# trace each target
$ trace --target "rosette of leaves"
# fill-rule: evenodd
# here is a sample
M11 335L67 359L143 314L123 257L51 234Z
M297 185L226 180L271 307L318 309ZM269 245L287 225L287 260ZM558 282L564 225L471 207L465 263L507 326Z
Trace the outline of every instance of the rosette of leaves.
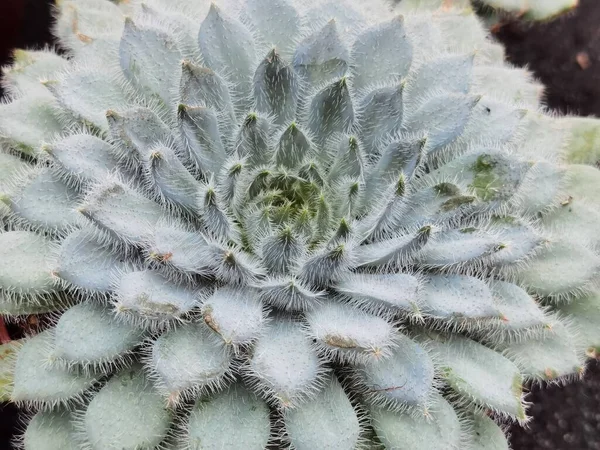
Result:
M39 334L25 339L12 361L11 401L35 411L19 442L27 449L256 449L290 447L296 449L504 449L508 446L500 425L508 420L528 421L522 386L526 380L569 380L582 374L585 358L600 345L598 277L600 266L598 222L600 174L591 164L598 153L591 139L598 123L549 116L539 105L540 88L525 71L504 65L502 49L491 42L475 16L449 6L402 15L380 3L269 0L217 3L157 0L117 4L102 0L64 0L58 5L55 32L67 54L62 57L51 51L19 51L2 79L9 95L0 108L2 220L0 239L0 308L6 319L48 312L55 323Z

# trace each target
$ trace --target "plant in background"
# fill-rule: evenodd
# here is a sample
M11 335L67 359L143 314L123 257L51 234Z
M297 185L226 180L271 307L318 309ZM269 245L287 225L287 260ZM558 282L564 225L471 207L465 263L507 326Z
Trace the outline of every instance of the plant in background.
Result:
M525 71L504 65L502 48L490 41L475 16L448 1L440 9L412 11L406 3L395 11L380 3L258 0L220 2L151 0L116 4L103 0L61 0L54 29L69 58L47 51L17 51L13 66L5 68L3 82L9 94L0 108L1 163L0 309L5 319L49 312L55 324L22 342L10 364L12 402L35 410L20 440L25 449L259 449L289 446L296 449L505 449L509 446L499 425L505 420L528 421L522 386L525 381L562 381L578 377L600 345L599 251L600 171L588 164L598 159L598 123L592 119L554 118L539 108L541 89Z
M479 0L483 5L488 6L494 10L501 10L512 14L516 14L527 19L534 20L548 20L561 14L571 10L579 4L579 0Z

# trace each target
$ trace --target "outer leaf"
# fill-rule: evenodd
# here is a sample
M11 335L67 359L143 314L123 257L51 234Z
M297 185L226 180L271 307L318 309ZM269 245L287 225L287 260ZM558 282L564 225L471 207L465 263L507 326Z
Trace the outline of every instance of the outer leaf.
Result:
M26 450L44 449L51 450L78 450L78 446L76 440L74 439L75 431L72 414L64 408L53 411L41 411L36 413L29 422L22 438L23 446Z
M193 397L194 393L220 387L227 379L231 361L231 355L229 350L220 338L215 337L205 324L195 323L179 327L160 336L153 344L146 362L150 367L161 391L169 396L167 401L173 405L189 394Z
M142 332L130 325L119 322L110 311L101 306L86 302L73 306L62 315L55 328L55 337L52 355L70 364L77 364L97 366L117 362L121 359L137 345L141 343L143 336Z
M125 26L120 45L120 64L124 74L143 93L162 100L166 105L170 105L173 97L171 90L180 79L182 56L178 48L176 40L168 33L157 28L136 24L128 17L125 21Z
M387 448L409 448L413 450L429 450L433 448L457 450L462 448L461 436L462 432L459 418L450 404L439 395L436 395L427 417L415 417L406 413L392 412L384 408L376 407L370 408L374 428L378 437Z
M267 446L271 433L268 407L264 402L248 391L240 384L235 384L225 391L212 397L197 399L186 425L185 446L191 448L202 448L208 450L220 450L224 448L235 450L262 450Z
M53 263L52 252L52 244L50 240L33 232L21 231L0 232L0 287L6 291L24 295L38 295L57 290L55 279L51 271Z
M121 372L110 380L94 398L81 418L80 428L84 439L84 446L93 450L128 450L149 449L157 447L166 436L171 422L171 414L164 406L163 400L147 380L139 366L135 366Z
M431 357L422 346L404 335L398 334L396 338L397 342L390 357L372 360L365 364L358 365L354 371L357 387L370 404L382 406L394 411L410 411L417 415L426 414L429 407L434 390L434 365Z
M79 400L85 391L90 388L96 380L92 374L76 374L68 372L66 368L57 367L48 365L51 356L50 352L54 336L54 330L48 330L25 341L18 354L14 371L14 385L11 400L17 402L28 402L48 408Z
M248 366L245 372L257 389L267 396L269 400L273 400L285 407L297 405L314 391L323 370L321 363L315 351L311 346L309 340L302 332L299 326L289 321L280 320L270 325L263 336L258 339Z
M117 312L142 327L154 328L163 326L175 321L180 320L194 308L198 305L197 293L182 286L178 286L156 272L145 270L143 271L135 271L124 274L120 279L115 287L115 307Z
M392 20L370 29L358 36L352 48L353 66L354 77L353 82L355 88L360 89L370 84L377 84L386 81L399 81L407 74L412 62L412 46L405 29L403 16L397 16Z
M210 7L208 14L200 27L198 41L202 55L206 64L221 75L226 77L236 86L235 91L241 98L250 93L250 82L254 65L255 54L254 41L251 35L245 27L237 21L223 14L213 2Z
M107 293L111 290L114 279L120 271L126 270L128 266L121 255L109 247L100 243L96 230L91 227L87 227L73 232L66 237L61 243L57 258L55 270L57 276L73 285L77 289L89 292Z
M498 353L471 340L464 338L454 337L444 342L438 341L429 341L433 349L439 356L444 378L459 398L491 409L502 414L516 418L522 421L526 419L525 411L522 401L522 376L517 366L509 360Z
M327 449L336 450L354 450L359 442L361 427L360 421L353 407L342 388L335 378L330 378L318 397L297 408L286 412L284 418L287 434L294 449L299 450Z

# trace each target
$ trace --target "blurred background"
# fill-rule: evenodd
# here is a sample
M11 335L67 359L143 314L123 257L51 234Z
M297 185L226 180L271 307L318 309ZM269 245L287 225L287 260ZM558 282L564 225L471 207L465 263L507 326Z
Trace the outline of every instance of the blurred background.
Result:
M549 22L535 24L525 23L514 18L502 21L493 28L493 36L505 45L508 61L516 65L528 67L546 87L545 101L548 107L562 113L600 116L600 0L580 0L580 4L574 11ZM532 388L528 398L534 405L529 412L533 418L527 430L515 426L510 429L513 450L600 450L600 363L591 361L583 382L562 387L554 386ZM0 65L10 64L13 48L38 48L54 45L50 31L52 0L0 0ZM16 410L7 404L0 404L0 449L9 449L8 444L17 427Z

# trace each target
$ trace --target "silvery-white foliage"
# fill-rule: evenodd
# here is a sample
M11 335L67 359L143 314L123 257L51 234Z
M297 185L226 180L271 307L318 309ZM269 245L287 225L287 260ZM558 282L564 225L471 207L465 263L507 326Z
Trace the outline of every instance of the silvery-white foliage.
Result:
M49 329L24 340L11 364L13 401L36 410L19 442L26 450L293 449L301 450L406 449L508 449L501 422L528 420L522 385L527 381L567 381L582 373L586 354L594 357L600 347L599 317L600 224L600 127L595 119L555 118L540 107L541 88L526 71L505 65L501 47L491 41L466 2L403 1L393 7L381 1L209 0L60 0L54 30L67 54L46 50L16 51L14 64L2 70L7 96L0 106L0 312L8 318L51 312Z

